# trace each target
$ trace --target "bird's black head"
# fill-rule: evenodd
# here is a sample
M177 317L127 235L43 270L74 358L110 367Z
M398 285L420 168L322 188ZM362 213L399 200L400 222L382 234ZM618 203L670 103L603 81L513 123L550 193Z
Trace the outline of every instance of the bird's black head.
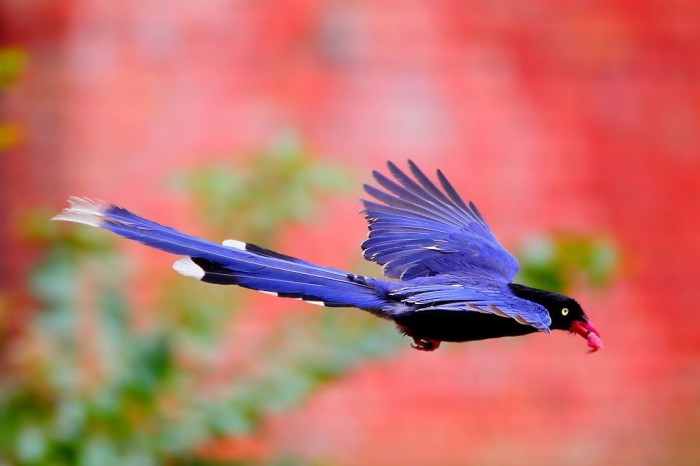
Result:
M552 329L564 330L578 334L587 339L588 345L592 351L596 351L602 347L602 341L599 333L589 321L585 313L577 301L564 295L544 290L537 289L517 284L509 284L510 289L516 296L540 304L546 308L552 320L550 327Z

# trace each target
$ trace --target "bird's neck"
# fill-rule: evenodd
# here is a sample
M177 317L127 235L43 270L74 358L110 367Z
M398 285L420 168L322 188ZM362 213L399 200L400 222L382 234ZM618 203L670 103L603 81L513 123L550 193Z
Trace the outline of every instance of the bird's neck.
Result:
M517 297L543 305L554 300L564 298L566 298L560 294L515 283L509 283L508 285L512 293Z

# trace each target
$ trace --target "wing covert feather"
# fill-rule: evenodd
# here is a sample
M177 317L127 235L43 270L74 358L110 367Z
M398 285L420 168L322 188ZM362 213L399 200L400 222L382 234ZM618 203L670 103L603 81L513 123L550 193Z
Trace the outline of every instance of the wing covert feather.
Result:
M407 283L403 282L395 289L390 292L390 296L394 297L410 307L410 312L453 311L462 312L477 312L498 315L502 317L512 319L523 325L529 325L540 331L550 333L551 318L545 307L537 303L514 296L505 283L492 281L484 281L481 277L447 276L438 283L435 278L420 278Z

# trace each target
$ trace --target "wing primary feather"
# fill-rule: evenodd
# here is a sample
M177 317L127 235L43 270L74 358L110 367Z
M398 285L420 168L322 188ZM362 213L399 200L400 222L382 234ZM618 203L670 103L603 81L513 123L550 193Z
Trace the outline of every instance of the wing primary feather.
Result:
M469 207L465 203L464 201L446 177L441 170L437 170L437 175L440 182L443 188L447 194L456 206L466 211L470 211Z
M474 204L463 199L442 171L438 170L434 182L412 161L408 160L408 169L387 161L388 173L373 172L375 183L363 187L372 200L363 200L363 212L369 224L368 239L362 243L363 256L383 266L385 275L403 280L449 273L464 275L477 270L486 277L501 282L511 282L518 269L517 261L498 241L481 214Z
M439 196L436 196L432 193L417 183L407 175L392 162L388 162L388 166L390 171L395 178L405 187L409 190L420 193L425 195L429 195L432 199L436 201L440 204L443 204L446 200L441 192Z
M444 201L449 203L449 200L445 194L437 188L433 182L419 169L415 163L410 160L409 159L408 163L412 173L418 181L424 188L424 189L432 194L436 197Z
M365 207L363 211L369 220L377 219L384 220L391 218L394 218L402 223L408 220L413 220L417 217L439 223L444 223L444 218L432 215L430 216L426 213L418 212L414 209L381 204L366 200L363 200ZM430 231L434 231L433 227ZM376 214L381 214L380 216Z
M409 212L415 212L422 213L426 218L430 218L436 220L440 219L438 218L433 210L423 205L418 204L413 200L414 196L404 193L396 195L380 190L370 185L365 185L365 191L369 194L392 207L399 207L403 208ZM376 172L377 174L377 181L384 186L380 180L383 176ZM410 200L403 197L403 196L411 198ZM388 181L385 177L384 181Z
M443 205L450 209L451 212L458 215L463 220L469 221L472 214L466 206L464 202L451 185L447 184L451 188L459 202L452 202L430 182L431 186L435 187L435 191L427 190L409 177L393 163L389 162L388 165L391 172L397 180L403 184L408 189L413 190L431 198L440 205ZM427 177L423 174L423 178L427 181ZM456 210L451 208L456 206Z
M410 240L405 240L401 237L388 238L384 237L377 237L366 239L362 246L367 249L371 248L380 247L382 248L395 246L410 247L418 247L418 248L427 246L436 245L440 243L445 243L445 241L435 240L426 235L422 235L418 237L414 237Z
M393 207L401 207L413 213L413 216L419 216L435 222L446 222L458 228L461 225L453 218L439 217L429 210L422 206L417 205L406 200L397 197L380 190L370 185L365 185L365 191L372 196L381 201Z
M418 194L407 189L386 177L378 172L374 172L375 180L388 191L402 201L408 202L429 212L433 212L437 210L447 213L440 205L435 203L428 199L426 199Z
M436 204L419 195L420 191L416 192L398 184L381 173L377 171L373 171L373 176L378 183L394 194L402 198L407 197L419 202L429 202L433 207Z
M398 184L377 171L373 172L375 179L378 183L401 199L423 208L441 212L445 216L449 217L455 222L460 222L458 211L456 211L449 206L441 202L435 202L431 199L425 197L421 191L415 192L410 190L405 187Z
M486 224L486 221L483 215L482 214L473 202L469 201L469 206L471 209L481 221L482 223Z

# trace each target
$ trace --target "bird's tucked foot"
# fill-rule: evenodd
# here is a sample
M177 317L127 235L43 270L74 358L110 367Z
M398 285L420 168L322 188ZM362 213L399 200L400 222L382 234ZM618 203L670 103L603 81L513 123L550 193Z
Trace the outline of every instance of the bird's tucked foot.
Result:
M439 340L425 339L413 337L414 343L410 345L416 349L422 351L433 351L439 348L441 341Z

